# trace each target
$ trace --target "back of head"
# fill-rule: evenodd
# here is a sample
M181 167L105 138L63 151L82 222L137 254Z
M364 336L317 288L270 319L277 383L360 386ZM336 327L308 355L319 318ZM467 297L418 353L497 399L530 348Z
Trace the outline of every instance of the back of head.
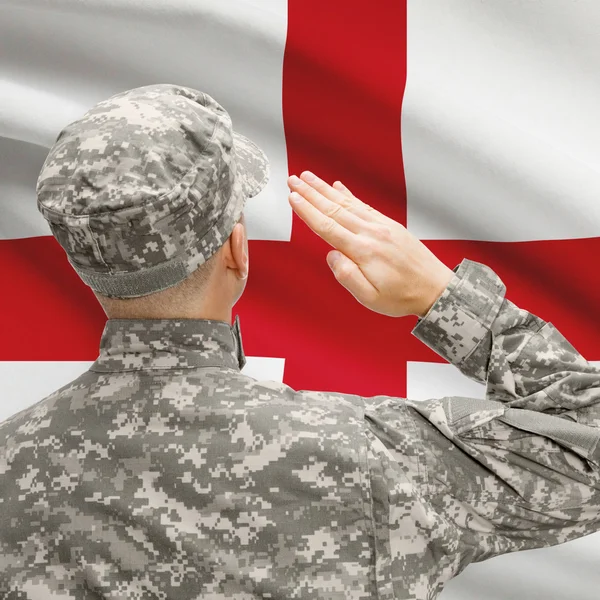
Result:
M208 282L211 274L211 267L201 268L223 245L241 218L246 199L255 196L268 181L268 162L263 152L253 143L233 130L231 120L225 109L207 94L188 88L172 85L152 85L123 92L97 104L81 118L62 129L40 172L37 187L38 207L77 273L108 306L115 299L146 298L153 294L158 302Z
M211 282L215 276L217 261L220 249L207 260L200 265L187 277L175 285L154 293L136 297L122 298L106 296L98 292L93 292L107 315L110 319L154 319L177 318L198 318L202 315L206 316L206 302L212 294Z

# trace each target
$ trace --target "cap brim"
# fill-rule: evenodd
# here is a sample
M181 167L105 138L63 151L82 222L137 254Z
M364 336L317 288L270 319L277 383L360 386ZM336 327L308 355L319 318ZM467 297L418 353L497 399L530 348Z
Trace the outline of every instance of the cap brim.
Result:
M268 159L263 151L253 142L247 138L236 132L233 132L233 140L237 163L237 175L241 180L243 190L247 198L255 197L265 187L268 182L270 174L270 168Z

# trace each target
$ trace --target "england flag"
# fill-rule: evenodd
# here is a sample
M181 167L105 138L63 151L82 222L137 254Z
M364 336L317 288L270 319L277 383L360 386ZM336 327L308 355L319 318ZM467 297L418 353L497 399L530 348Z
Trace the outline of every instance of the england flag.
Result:
M250 239L250 273L247 289L233 312L239 314L248 364L243 371L259 379L281 380L295 388L424 399L452 395L484 397L484 387L470 381L409 334L416 319L395 319L369 312L336 282L324 258L329 248L290 211L286 177L308 169L330 182L339 179L358 197L403 224L452 269L465 257L488 265L507 283L507 298L553 324L590 361L600 360L600 279L595 271L600 253L600 4L595 0L360 0L3 0L0 15L0 421L34 403L83 372L96 357L105 316L90 290L78 279L36 207L35 185L39 170L59 131L97 102L128 88L170 82L208 92L230 112L235 129L258 143L270 158L272 178L266 189L248 203L245 211ZM559 546L498 557L472 566L446 587L442 600L503 600L526 598L597 600L600 587L600 533Z

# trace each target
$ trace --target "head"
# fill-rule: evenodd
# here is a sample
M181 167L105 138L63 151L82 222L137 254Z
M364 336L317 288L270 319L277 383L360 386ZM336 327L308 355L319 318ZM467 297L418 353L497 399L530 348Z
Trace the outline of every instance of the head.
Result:
M220 248L206 261L199 266L187 277L177 284L165 290L134 298L119 298L106 296L98 292L94 292L108 317L112 319L187 319L204 318L231 322L231 310L244 291L249 271L248 243L244 213L235 225L231 234Z
M231 309L242 294L248 273L248 243L243 211L246 200L261 191L268 181L268 159L254 143L234 131L228 112L212 98L198 90L170 85L155 85L129 90L99 103L78 120L64 128L51 149L38 178L38 206L79 277L92 288L109 318L204 318L231 321Z

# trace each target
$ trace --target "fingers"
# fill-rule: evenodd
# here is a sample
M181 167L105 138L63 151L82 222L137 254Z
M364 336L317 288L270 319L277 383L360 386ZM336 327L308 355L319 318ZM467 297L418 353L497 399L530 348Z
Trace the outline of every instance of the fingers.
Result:
M339 201L334 201L326 197L316 189L296 176L292 176L288 180L290 188L301 195L307 200L324 215L333 219L343 227L354 233L360 233L364 228L364 220L352 212ZM339 192L335 192L341 197L343 195Z
M343 252L349 256L355 255L358 243L358 236L338 223L335 219L324 214L316 207L312 203L296 192L292 192L289 198L292 208L301 219L307 224L310 229L335 248Z
M343 184L339 181L335 181L332 185L333 188L343 193L349 197L350 198L354 198L354 196L350 190Z
M358 266L353 261L343 254L336 251L331 251L327 256L327 261L335 276L338 282L344 287L361 303L368 306L376 300L378 293L376 289L366 278Z
M357 198L341 183L337 186L333 187L309 171L305 171L300 175L301 180L317 191L323 196L329 200L344 207L349 211L365 221L372 222L378 221L383 215ZM344 189L338 189L340 185Z

